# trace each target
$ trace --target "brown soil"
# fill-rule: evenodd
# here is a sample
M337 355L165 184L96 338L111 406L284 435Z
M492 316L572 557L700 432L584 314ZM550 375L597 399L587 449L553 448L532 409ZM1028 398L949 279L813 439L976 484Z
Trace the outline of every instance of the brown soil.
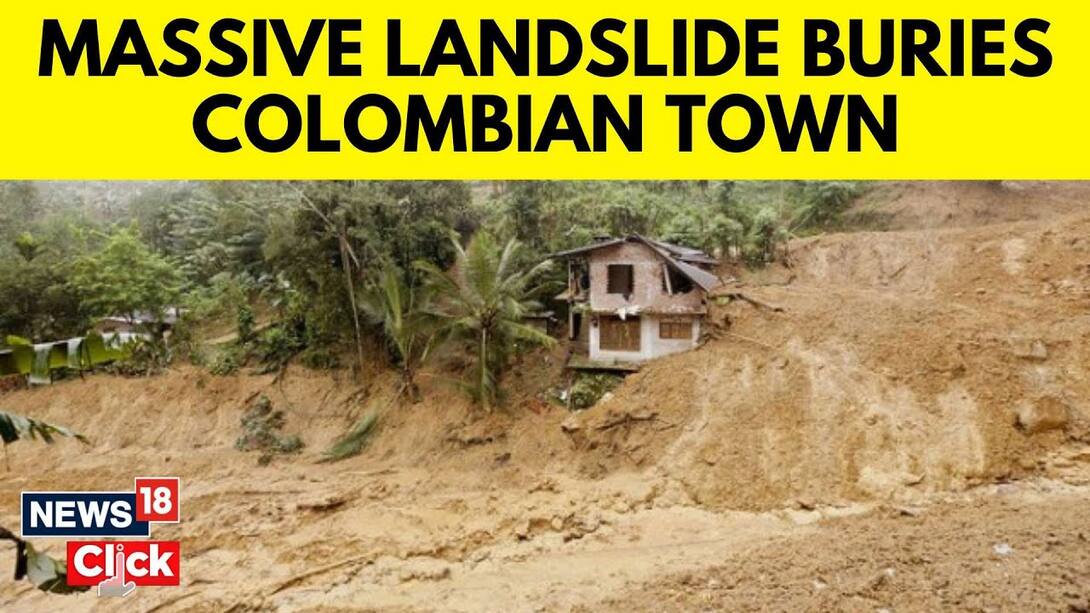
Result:
M1090 181L894 181L865 184L871 186L852 207L846 220L878 225L887 230L963 227L1027 220L1042 220L1083 212L1090 199Z
M182 477L182 524L156 527L154 536L183 542L183 589L140 589L122 604L144 610L539 610L762 609L785 610L1084 609L1090 605L1090 525L1085 516L1090 491L1090 212L997 225L821 236L792 244L792 267L764 271L732 289L780 311L725 297L714 310L714 337L699 350L650 363L595 407L574 416L542 397L560 378L563 350L527 357L505 384L512 392L507 411L482 417L438 372L423 377L423 402L408 407L391 403L398 377L377 367L362 380L293 368L283 377L244 375L219 378L186 366L154 378L126 379L100 375L0 396L4 408L70 426L90 436L94 445L17 443L9 449L10 470L0 474L0 525L18 525L18 493L26 489L122 489L140 474L168 474ZM287 413L286 433L302 435L306 450L259 467L256 454L234 450L243 407L261 392ZM88 594L66 597L39 594L25 582L0 581L0 610L103 609L120 606ZM361 456L333 464L314 463L331 442L371 409L382 415L374 441ZM0 548L0 572L11 566L13 551ZM61 541L37 541L51 553L64 552Z
M1084 611L1090 608L1090 526L1086 521L1086 492L1047 482L1002 485L927 507L884 507L864 517L824 520L813 530L775 537L753 548L725 552L711 568L677 574L602 602L594 608L634 611L669 610L778 611L1030 611Z

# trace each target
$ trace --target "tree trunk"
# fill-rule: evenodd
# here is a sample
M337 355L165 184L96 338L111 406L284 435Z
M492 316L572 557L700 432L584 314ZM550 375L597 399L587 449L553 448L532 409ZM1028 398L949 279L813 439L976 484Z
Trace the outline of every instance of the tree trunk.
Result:
M409 368L402 369L403 388L408 393L410 402L413 404L418 404L422 399L421 393L419 387L415 381L415 373L413 369Z
M347 239L342 234L339 238L342 264L345 272L346 283L352 311L355 335L357 355L357 373L362 374L364 366L364 359L362 341L362 333L358 309L355 294L351 263L348 257Z
M487 384L487 360L488 356L487 345L487 328L482 326L479 353L479 380L478 382L480 399L486 411L490 413L492 408L490 394Z

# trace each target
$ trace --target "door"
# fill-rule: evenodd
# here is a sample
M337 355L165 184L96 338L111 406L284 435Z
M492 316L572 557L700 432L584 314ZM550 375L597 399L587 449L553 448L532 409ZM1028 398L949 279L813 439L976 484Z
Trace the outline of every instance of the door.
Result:
M639 352L641 347L641 322L639 317L629 317L625 319L615 316L601 316L599 323L599 346L602 351L614 351Z

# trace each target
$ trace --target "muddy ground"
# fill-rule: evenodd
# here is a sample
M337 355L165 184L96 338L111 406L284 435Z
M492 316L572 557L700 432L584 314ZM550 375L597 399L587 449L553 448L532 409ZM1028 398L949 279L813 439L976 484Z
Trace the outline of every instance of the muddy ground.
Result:
M1085 611L1090 605L1090 218L1066 200L1063 209L1009 223L1001 216L955 227L828 235L794 241L790 265L745 275L716 302L712 338L696 351L650 363L592 409L575 415L547 400L547 391L562 380L563 350L527 356L506 381L513 394L505 411L482 416L443 377L455 364L442 361L422 377L423 402L410 406L390 402L398 377L378 365L361 377L291 368L282 376L249 374L218 378L191 366L149 378L93 377L0 396L3 408L74 427L91 438L92 445L16 443L8 451L9 468L0 474L0 526L18 526L18 493L23 490L126 488L138 474L178 475L182 480L182 524L156 527L153 537L183 541L182 588L140 588L123 603L39 593L26 582L0 581L0 610L132 608L163 611L512 610L847 610L852 611L997 610ZM304 451L260 465L257 454L235 450L242 412L262 393L286 413L285 433L302 436ZM330 443L370 410L380 412L379 430L362 455L334 464L316 463ZM0 570L12 566L14 551L0 548ZM35 544L60 555L64 543L39 540ZM970 221L987 209L970 207L956 218ZM1024 191L1004 197L1027 209ZM945 201L931 198L920 215Z

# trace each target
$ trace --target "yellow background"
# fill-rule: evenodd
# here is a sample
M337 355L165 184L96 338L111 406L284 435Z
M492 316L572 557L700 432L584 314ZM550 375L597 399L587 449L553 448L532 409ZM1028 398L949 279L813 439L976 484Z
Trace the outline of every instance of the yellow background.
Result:
M669 2L647 3L556 0L548 3L484 2L219 2L153 3L124 0L107 2L7 2L0 12L0 78L4 128L1 178L679 178L1090 178L1084 147L1088 140L1085 97L1090 59L1089 5L1078 2L916 1L895 7L873 2ZM590 95L608 92L623 110L629 93L644 94L644 152L628 153L614 137L608 153L576 153L569 143L556 144L549 153L457 153L449 151L406 153L399 143L381 155L358 152L344 138L340 153L307 153L304 136L290 152L264 154L244 142L244 150L230 154L211 153L197 142L191 127L193 111L209 94L231 92L249 101L266 92L284 93L304 108L306 93L323 94L325 138L341 137L343 110L354 97L371 92L383 93L403 107L407 93L424 93L437 104L447 92L467 95L478 92L507 95L512 117L517 93L535 93L538 127L553 93L571 93L590 132ZM587 42L591 23L600 18L651 19L651 61L669 62L671 19L719 17L742 29L745 18L779 18L780 33L764 35L779 42L780 77L743 77L740 66L718 78L593 77L581 69L591 57L607 58L587 44L580 69L563 78L513 78L500 61L496 78L465 77L449 66L432 78L385 78L387 18L403 19L403 60L422 64L441 18L459 18L472 52L477 47L477 19L494 18L511 27L515 18L564 18L579 27ZM362 18L364 31L346 37L363 42L363 78L327 77L324 33L306 77L291 78L276 51L269 54L270 76L223 79L201 73L189 78L145 77L134 67L124 67L116 78L65 77L56 63L54 77L37 77L42 19L60 18L70 38L80 18L98 18L104 59L122 18L138 18L157 64L173 54L162 45L161 29L171 18L188 17L202 22L197 35L182 35L211 57L206 30L216 18L285 18L298 42L310 18ZM995 60L1033 59L1011 43L1015 23L1031 16L1052 22L1047 35L1033 34L1053 51L1053 70L1042 78L889 76L871 80L847 74L831 78L802 78L802 19L831 18L841 23L843 44L849 18L930 18L942 22L954 18L1006 18L1006 53ZM719 151L707 137L702 110L695 115L694 153L677 152L676 110L662 104L666 93L704 93L710 100L735 91L762 99L769 92L783 95L790 113L797 95L811 92L822 110L827 93L862 93L879 113L882 93L898 94L898 153L882 153L864 130L862 153L845 153L846 123L841 124L832 152L816 154L804 143L799 153L781 153L769 121L762 144L742 155ZM217 136L241 135L242 111L219 110L212 128ZM871 23L869 48L874 49L878 23ZM269 134L277 134L276 118L268 119ZM632 25L618 39L631 41ZM239 39L246 48L248 30Z

